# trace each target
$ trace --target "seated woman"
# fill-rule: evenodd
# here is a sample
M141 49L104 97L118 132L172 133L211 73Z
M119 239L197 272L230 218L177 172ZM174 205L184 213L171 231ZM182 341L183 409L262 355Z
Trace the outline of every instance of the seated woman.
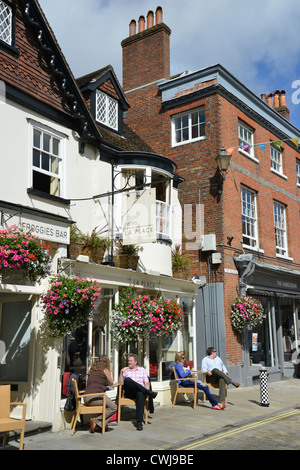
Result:
M88 375L87 386L84 394L102 393L106 391L106 387L113 384L113 375L110 369L110 360L106 355L102 354L92 364ZM117 410L117 406L111 399L106 396L106 403L105 424L107 425L110 419ZM92 406L102 405L103 400L101 396L94 395L96 396L84 397L84 401L85 405ZM102 430L102 415L91 419L91 432Z
M183 367L185 356L183 352L177 352L175 358L175 368L176 374L178 379L182 378L183 379L188 378L192 372L188 369L186 372L184 366ZM223 410L226 406L218 402L211 394L209 390L209 387L199 380L197 380L197 388L204 391L214 410ZM180 387L194 387L194 381L184 380L178 383Z

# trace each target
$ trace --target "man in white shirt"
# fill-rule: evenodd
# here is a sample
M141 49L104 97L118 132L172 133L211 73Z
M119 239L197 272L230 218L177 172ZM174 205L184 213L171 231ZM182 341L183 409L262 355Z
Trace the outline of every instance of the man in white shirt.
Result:
M238 382L234 382L228 375L227 369L221 358L217 354L217 350L213 347L209 347L207 350L207 355L202 361L201 371L207 374L207 383L219 383L219 401L225 405L225 397L226 385L231 384L238 388L240 384Z

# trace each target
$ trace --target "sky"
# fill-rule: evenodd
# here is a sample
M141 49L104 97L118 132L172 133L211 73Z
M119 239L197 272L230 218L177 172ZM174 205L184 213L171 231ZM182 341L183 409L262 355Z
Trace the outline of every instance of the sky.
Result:
M203 0L127 0L38 0L57 39L65 57L75 77L79 77L108 65L112 65L119 80L122 85L122 54L121 41L129 36L129 24L132 19L138 20L141 15L146 17L149 10L156 11L157 5L163 8L163 22L168 25L172 32L170 41L171 53L171 76L185 71L195 71L217 63L222 65L233 75L258 96L264 93L268 94L278 89L286 91L287 106L290 110L290 122L300 130L300 0L212 0L208 2Z

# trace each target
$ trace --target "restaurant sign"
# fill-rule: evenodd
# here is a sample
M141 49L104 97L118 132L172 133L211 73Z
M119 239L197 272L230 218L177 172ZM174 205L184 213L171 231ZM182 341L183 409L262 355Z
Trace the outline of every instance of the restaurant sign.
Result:
M49 218L42 218L26 214L26 215L18 213L16 214L8 213L6 210L1 213L4 214L1 228L6 228L13 225L22 225L24 231L29 231L36 236L42 240L64 244L70 244L70 229L69 224L61 222L57 220L52 220Z

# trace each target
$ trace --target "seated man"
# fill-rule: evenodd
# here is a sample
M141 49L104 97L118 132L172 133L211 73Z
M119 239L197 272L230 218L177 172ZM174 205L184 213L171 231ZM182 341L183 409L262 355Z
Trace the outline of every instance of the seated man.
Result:
M228 371L221 358L217 356L217 350L213 347L209 347L207 350L207 356L202 360L202 364L201 368L202 372L207 374L207 383L219 383L219 401L224 404L225 402L225 397L226 385L231 384L238 388L240 384L238 382L234 382L228 375Z
M137 430L142 431L143 427L142 420L143 422L144 404L146 396L147 394L151 398L155 398L157 395L157 393L150 390L150 385L147 373L145 369L138 366L138 359L136 354L130 354L128 360L128 367L123 368L120 373L119 379L119 383L124 386L125 397L135 399L136 401L136 408Z

